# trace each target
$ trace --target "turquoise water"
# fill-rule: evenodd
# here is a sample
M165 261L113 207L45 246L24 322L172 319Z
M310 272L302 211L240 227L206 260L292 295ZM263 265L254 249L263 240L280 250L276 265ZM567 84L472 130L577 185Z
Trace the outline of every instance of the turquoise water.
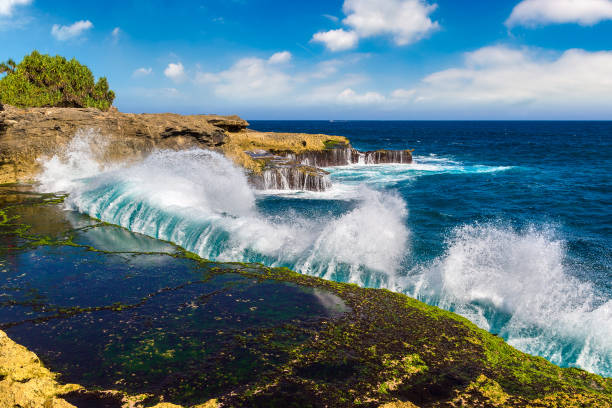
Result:
M563 366L575 366L612 377L612 122L252 122L253 129L345 135L360 150L414 148L415 161L412 165L348 166L329 169L334 187L328 192L253 192L241 171L217 154L203 151L157 152L138 165L100 170L91 158L88 142L95 134L82 132L72 145L68 162L55 158L45 163L46 169L41 179L42 190L70 192L66 207L162 239L172 241L209 259L254 261L290 267L303 273L398 291L461 314L520 349L541 356Z

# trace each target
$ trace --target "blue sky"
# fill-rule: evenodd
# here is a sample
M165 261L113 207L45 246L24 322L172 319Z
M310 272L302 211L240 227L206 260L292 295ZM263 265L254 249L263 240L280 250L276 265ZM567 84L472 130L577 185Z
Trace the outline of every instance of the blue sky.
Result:
M90 67L96 76L106 76L117 95L115 104L121 111L237 114L249 119L612 119L612 0L380 0L298 1L248 0L87 2L31 0L0 0L0 59L20 59L35 48L44 53L75 57Z

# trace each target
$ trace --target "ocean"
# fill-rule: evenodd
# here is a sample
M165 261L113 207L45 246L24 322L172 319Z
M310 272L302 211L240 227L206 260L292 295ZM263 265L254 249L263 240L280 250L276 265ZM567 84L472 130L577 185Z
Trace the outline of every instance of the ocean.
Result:
M211 260L260 262L272 266L286 266L304 274L405 293L423 301L460 314L526 352L544 357L560 366L575 366L606 376L612 376L612 122L294 121L250 121L252 129L266 131L320 133L347 136L358 150L413 149L414 163L401 165L353 165L329 168L333 189L322 193L298 191L253 191L243 172L219 154L200 150L156 152L141 163L100 169L91 156L91 143L100 139L94 131L81 132L71 145L68 162L53 158L45 162L40 181L42 191L68 191L65 207L146 235L172 242Z

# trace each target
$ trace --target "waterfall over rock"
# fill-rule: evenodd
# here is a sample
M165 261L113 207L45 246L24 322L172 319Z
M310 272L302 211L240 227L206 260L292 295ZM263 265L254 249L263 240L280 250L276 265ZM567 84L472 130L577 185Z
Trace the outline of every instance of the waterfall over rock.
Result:
M324 191L332 187L329 173L320 167L344 166L353 164L368 165L397 163L402 164L412 163L412 150L382 150L361 152L344 143L335 143L322 150L314 150L298 153L284 151L280 152L270 152L265 150L249 151L245 153L262 164L261 172L251 174L249 180L258 190L297 190Z

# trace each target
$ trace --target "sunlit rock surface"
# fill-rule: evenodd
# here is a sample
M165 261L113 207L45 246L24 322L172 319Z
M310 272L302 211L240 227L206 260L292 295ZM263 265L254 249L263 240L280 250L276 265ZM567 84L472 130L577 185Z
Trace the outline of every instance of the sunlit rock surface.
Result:
M78 131L92 129L99 134L100 142L105 145L99 157L101 162L134 160L144 157L154 149L216 148L224 143L227 131L238 131L247 127L249 123L235 116L158 114L131 114L121 113L115 110L101 111L96 109L58 108L35 108L21 109L5 105L0 112L0 183L14 182L20 180L31 180L40 169L40 164L37 159L45 156L49 157L62 152Z
M361 152L353 148L345 137L315 134L259 132L247 129L249 123L236 116L159 114L125 114L113 109L104 112L94 109L60 108L35 108L21 109L5 105L0 112L0 183L32 181L41 170L41 159L57 156L61 157L76 135L89 132L94 135L96 158L101 165L112 163L127 163L143 159L157 149L187 150L195 147L220 151L244 168L253 184L260 189L273 189L323 191L330 187L331 183L323 167L359 164L411 163L412 159L410 150ZM258 156L252 152L265 152Z

